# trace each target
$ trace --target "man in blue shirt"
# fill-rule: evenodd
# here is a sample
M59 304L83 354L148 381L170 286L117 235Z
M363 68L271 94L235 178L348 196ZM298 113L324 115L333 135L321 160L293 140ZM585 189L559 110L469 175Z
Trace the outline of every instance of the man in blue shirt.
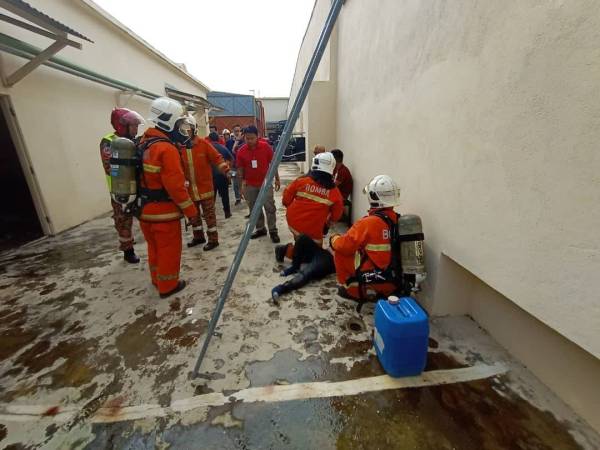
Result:
M220 196L222 201L224 213L226 219L231 217L230 203L229 198L229 185L230 181L229 177L224 175L213 167L213 178L215 197L216 198L217 191ZM232 153L224 146L218 143L219 139L219 135L215 132L211 132L208 136L211 144L223 157L226 162L232 167L234 159Z

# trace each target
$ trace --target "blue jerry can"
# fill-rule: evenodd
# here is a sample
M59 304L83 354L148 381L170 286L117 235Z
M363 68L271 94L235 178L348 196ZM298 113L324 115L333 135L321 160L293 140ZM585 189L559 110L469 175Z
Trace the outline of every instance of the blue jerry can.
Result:
M418 375L424 370L427 359L429 328L427 315L412 297L391 297L387 300L378 300L375 310L374 319L375 328L374 333L374 343L378 358L387 374L393 377L412 376Z

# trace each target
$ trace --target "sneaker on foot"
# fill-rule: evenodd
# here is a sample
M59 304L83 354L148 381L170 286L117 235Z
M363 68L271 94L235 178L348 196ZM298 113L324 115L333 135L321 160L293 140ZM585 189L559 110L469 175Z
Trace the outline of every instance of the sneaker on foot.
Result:
M272 242L277 244L281 242L277 232L270 232L270 238Z
M263 230L257 230L251 235L250 239L256 239L267 235L267 233L266 229L261 229Z

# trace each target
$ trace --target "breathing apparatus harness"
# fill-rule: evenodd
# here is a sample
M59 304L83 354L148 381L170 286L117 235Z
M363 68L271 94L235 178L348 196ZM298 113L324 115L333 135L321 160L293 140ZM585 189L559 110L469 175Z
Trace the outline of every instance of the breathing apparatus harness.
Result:
M358 303L356 310L359 314L365 303L373 302L374 300L368 297L366 291L366 287L371 284L380 283L395 283L398 287L402 285L402 275L401 259L399 254L400 244L400 240L397 223L382 211L376 211L372 214L385 222L389 230L391 253L391 259L389 264L384 268L380 267L369 257L368 253L364 250L360 252L360 262L356 270L355 275L348 279L347 283L358 282L359 299L354 299ZM361 269L367 261L371 262L374 268L364 271ZM398 218L399 214L395 213Z

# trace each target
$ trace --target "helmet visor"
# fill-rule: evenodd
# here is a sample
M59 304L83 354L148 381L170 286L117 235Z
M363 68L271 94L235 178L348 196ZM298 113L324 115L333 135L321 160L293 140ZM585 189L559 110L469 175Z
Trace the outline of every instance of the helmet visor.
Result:
M145 123L144 119L142 117L139 113L130 110L121 116L120 121L123 125L140 125Z

